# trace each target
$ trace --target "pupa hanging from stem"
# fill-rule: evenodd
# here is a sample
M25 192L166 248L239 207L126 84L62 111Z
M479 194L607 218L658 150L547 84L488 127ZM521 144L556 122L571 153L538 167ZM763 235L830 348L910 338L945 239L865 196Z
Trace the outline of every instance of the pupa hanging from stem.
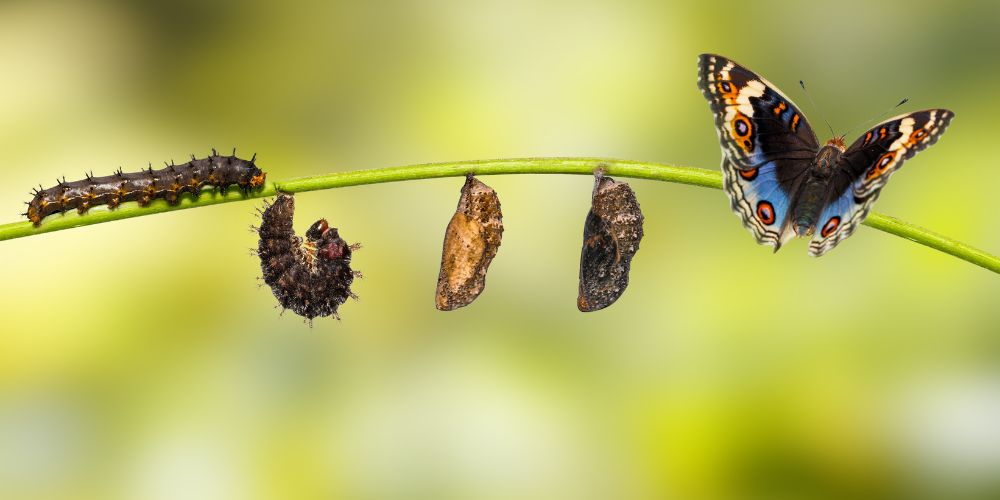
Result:
M610 306L623 294L628 284L631 260L638 250L643 233L643 216L634 193L627 183L615 181L598 170L595 174L595 182L592 194L592 206L586 217L580 264L578 307L581 312L596 311Z
M469 174L463 187L456 211L448 225L445 235L435 301L437 309L447 311L468 305L478 297L484 289L487 271L500 246L503 229L501 207L496 191Z

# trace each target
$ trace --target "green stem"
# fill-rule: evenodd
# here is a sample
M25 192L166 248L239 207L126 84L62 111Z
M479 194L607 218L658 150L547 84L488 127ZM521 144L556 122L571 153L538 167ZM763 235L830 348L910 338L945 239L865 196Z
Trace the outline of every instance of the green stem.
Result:
M179 204L172 206L161 200L156 200L147 207L140 207L135 203L127 203L112 211L103 206L96 207L83 216L74 213L50 216L37 229L28 221L0 225L0 241L127 218L275 195L278 189L292 193L368 184L457 176L473 173L479 175L518 174L573 174L590 175L599 167L612 176L664 181L720 189L722 185L720 172L697 168L673 166L646 162L592 158L527 158L521 159L481 160L441 163L334 173L269 183L259 190L246 196L233 189L226 195L205 191L196 199L189 196L183 196ZM960 242L886 215L871 212L863 224L879 230L902 237L959 258L1000 274L1000 258Z

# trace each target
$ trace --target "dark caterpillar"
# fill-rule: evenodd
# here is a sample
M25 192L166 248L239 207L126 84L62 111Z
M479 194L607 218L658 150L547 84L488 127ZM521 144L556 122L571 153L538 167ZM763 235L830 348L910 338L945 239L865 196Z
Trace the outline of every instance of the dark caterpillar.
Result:
M81 215L93 206L106 205L112 209L127 201L138 201L140 206L147 206L153 199L162 198L172 205L178 204L181 193L188 192L197 196L202 187L208 185L225 193L231 185L236 185L245 192L263 186L266 174L255 165L255 157L245 160L233 156L220 156L213 148L211 157L196 159L192 154L192 161L179 165L171 164L162 169L154 170L150 167L146 170L134 173L123 173L120 168L114 175L99 177L87 175L85 179L71 182L61 181L52 188L33 191L34 198L28 203L28 210L23 214L37 227L46 216L56 213L62 213L75 208Z
M295 233L292 225L294 210L294 196L281 193L272 204L266 204L261 214L261 224L257 231L260 237L257 253L260 258L264 282L269 286L282 307L304 317L311 323L313 318L333 315L339 320L337 308L349 298L358 299L350 287L355 277L361 277L361 273L350 269L351 252L360 248L359 244L350 245L340 237L336 228L332 228L325 219L318 220L307 230L305 244Z

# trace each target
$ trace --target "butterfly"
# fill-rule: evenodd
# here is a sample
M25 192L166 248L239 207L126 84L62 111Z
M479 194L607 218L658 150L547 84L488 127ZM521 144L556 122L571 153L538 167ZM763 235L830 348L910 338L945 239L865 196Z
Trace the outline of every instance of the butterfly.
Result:
M863 134L848 147L842 137L834 137L821 147L809 123L790 99L765 79L730 59L718 55L704 54L699 57L699 87L710 104L723 153L722 164L724 188L730 199L732 208L760 244L771 245L776 251L791 238L812 236L808 252L818 258L850 235L865 218L891 175L908 159L938 140L955 114L947 109L931 109L900 115L880 123Z

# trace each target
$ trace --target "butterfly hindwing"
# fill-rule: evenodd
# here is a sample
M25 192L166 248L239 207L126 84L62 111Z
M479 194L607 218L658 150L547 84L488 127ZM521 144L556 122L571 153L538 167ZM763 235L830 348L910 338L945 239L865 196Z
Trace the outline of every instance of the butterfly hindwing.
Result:
M867 215L872 205L878 197L878 191L865 199L858 199L853 196L853 190L849 188L836 198L828 203L819 216L815 232L809 246L810 255L818 257L830 250L840 242L850 236Z
M879 124L860 136L842 155L831 183L831 194L833 198L823 210L817 223L817 230L810 244L809 253L819 257L848 237L865 218L891 174L900 168L903 162L937 141L949 124L954 115L951 111L943 109L931 109L898 116Z
M771 162L751 170L739 170L731 162L728 157L724 156L722 165L725 190L730 197L732 210L742 219L744 226L752 232L759 244L769 245L777 249L789 239L794 236L794 232L787 223L790 201L788 194L781 186L778 180L776 163Z

